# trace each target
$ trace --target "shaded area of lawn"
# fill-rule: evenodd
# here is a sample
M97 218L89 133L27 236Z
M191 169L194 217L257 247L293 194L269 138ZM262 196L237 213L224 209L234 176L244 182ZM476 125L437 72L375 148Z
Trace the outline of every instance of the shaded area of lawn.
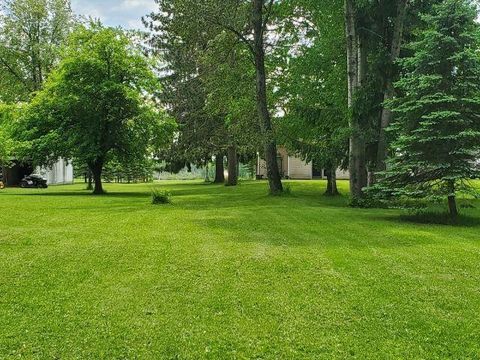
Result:
M237 188L188 182L166 182L157 185L173 192L173 205L153 206L149 204L149 185L107 185L108 196L92 197L82 190L82 185L53 187L46 191L8 189L0 194L0 358L23 356L29 358L301 358L475 358L480 356L480 226L454 227L401 222L397 210L349 209L347 198L323 198L324 182L291 182L293 195L277 198L268 197L266 183L244 183ZM465 210L469 216L480 217L480 210L474 208ZM341 188L345 194L347 184L342 182Z

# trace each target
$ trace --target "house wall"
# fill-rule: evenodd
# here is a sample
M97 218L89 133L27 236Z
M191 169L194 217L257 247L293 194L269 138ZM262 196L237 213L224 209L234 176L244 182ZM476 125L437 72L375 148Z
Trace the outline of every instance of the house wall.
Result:
M307 163L301 159L293 156L288 156L287 150L282 147L278 147L278 158L281 159L281 172L283 177L287 177L291 179L313 179L313 163ZM266 164L265 160L258 157L257 166L257 176L267 179L267 173ZM336 173L337 179L341 180L345 180L349 179L349 172L338 169ZM324 176L319 177L324 179Z
M279 163L280 172L282 176L283 177L289 176L288 175L289 171L289 157L287 152L285 148L279 147L277 153L278 153L277 160Z
M291 179L313 179L313 173L312 175L313 170L312 163L307 163L301 159L294 157L288 157L288 177Z
M267 172L266 161L258 156L257 165L257 177L263 177L265 180L267 177Z
M51 185L68 184L74 184L74 172L72 163L62 159L59 159L51 168L44 168L38 167L34 169L32 165L27 163L25 164L17 162L19 161L12 160L12 166L2 168L3 181L5 182L7 186L18 186L23 177L34 173L42 176L47 180L47 184Z
M306 163L300 159L293 157L289 157L287 152L285 148L280 147L278 150L278 157L280 170L282 177L287 177L293 179L312 179L312 163ZM257 176L263 177L265 180L267 177L267 169L265 160L259 157L257 164Z
M74 181L73 167L72 163L67 161L63 159L59 159L57 163L55 163L52 167L48 168L37 168L36 172L45 177L49 185L72 184Z
M338 180L349 180L350 176L349 172L344 170L338 169L336 173L336 176Z

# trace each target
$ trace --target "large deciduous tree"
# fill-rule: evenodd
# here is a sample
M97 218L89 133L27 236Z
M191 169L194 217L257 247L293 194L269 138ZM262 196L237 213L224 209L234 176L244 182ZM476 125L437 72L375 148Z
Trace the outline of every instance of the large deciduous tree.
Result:
M345 0L345 19L346 29L348 89L348 105L351 110L350 119L350 129L351 133L350 140L349 160L350 182L350 189L352 197L358 197L362 196L362 190L367 184L366 153L366 144L365 135L361 125L359 116L354 112L355 102L358 97L358 92L365 78L366 54L362 38L359 33L359 25L358 10L355 0Z
M156 147L167 141L173 126L162 113L154 109L150 102L149 96L155 89L155 79L147 59L133 45L127 36L121 30L103 27L99 24L91 24L90 27L81 26L72 34L64 51L60 63L48 79L43 90L38 93L26 111L21 124L22 128L17 131L19 139L28 142L32 150L28 155L36 164L48 164L59 157L72 158L88 165L95 182L94 194L103 194L102 179L102 172L106 163L113 157L118 161L125 163L140 161L152 154Z
M434 8L433 14L423 17L428 28L421 32L418 40L408 46L415 54L402 60L402 78L396 85L399 95L391 104L395 117L391 130L397 138L393 145L395 152L391 158L388 169L382 176L378 189L384 194L417 198L434 197L447 198L451 218L457 217L456 193L460 190L470 189L469 180L480 176L478 161L480 154L480 61L479 25L476 21L477 15L476 7L468 0L445 0Z
M269 24L269 18L272 14L274 0L253 0L253 6L251 15L253 30L253 46L250 45L255 61L257 98L257 109L260 121L260 126L264 140L264 150L267 168L267 173L271 194L277 194L283 192L281 177L277 161L277 146L271 119L271 115L268 107L267 88L267 76L265 62L265 39Z
M273 0L245 0L241 1L233 0L224 1L202 0L198 1L188 0L156 0L159 5L159 12L150 15L150 28L157 31L159 41L162 45L166 45L162 32L165 28L165 24L172 24L172 19L164 15L170 14L177 19L174 26L178 35L179 30L188 33L190 42L178 42L187 48L192 44L204 43L206 47L209 43L204 41L203 36L208 40L214 38L210 35L228 32L235 36L237 43L243 43L250 53L256 76L251 85L256 89L256 103L258 123L262 137L263 148L262 152L266 158L270 190L272 194L282 193L283 189L277 161L277 148L269 104L267 87L266 54L266 40L270 23L275 5ZM168 39L178 41L181 37L173 38ZM218 61L222 62L224 58L220 56Z
M278 118L279 140L288 148L289 152L297 154L307 161L313 162L314 168L326 169L327 187L326 195L337 195L336 172L339 167L344 164L348 149L347 92L344 23L342 0L327 0L320 2L312 0L296 0L285 3L282 9L283 17L281 31L282 37L275 52L275 64L278 75L274 81L276 101L285 115Z
M402 43L405 36L405 24L415 18L416 14L414 9L409 10L409 0L385 0L375 1L345 0L345 16L347 47L348 99L350 111L350 152L349 161L351 194L353 198L360 198L364 196L364 188L375 182L375 171L384 169L388 146L385 130L391 120L391 113L383 106L383 102L391 99L394 94L392 84L398 74L393 64L399 58ZM415 2L415 7L418 8L429 1Z
M393 84L394 80L393 69L395 62L399 59L404 35L404 31L407 13L408 0L398 0L396 6L396 13L393 19L394 25L391 34L391 39L386 58L387 60L385 64L386 67L383 94L384 104L394 97L394 88ZM383 171L386 169L386 161L388 154L387 140L385 130L390 124L392 120L392 114L387 105L382 107L378 136L378 140L376 162L376 172Z
M0 19L0 101L13 102L29 100L31 94L41 88L44 81L58 60L60 46L65 40L72 27L73 19L69 0L5 0L1 6Z
M260 127L256 116L255 89L251 85L255 78L255 72L251 65L247 50L240 47L235 47L235 38L229 33L222 33L209 42L209 47L202 58L202 62L205 72L202 79L208 95L205 107L206 112L216 117L224 120L223 127L226 136L223 140L226 148L228 165L228 174L227 185L234 186L238 183L239 158L255 155L261 144ZM218 62L219 55L223 57L223 62Z

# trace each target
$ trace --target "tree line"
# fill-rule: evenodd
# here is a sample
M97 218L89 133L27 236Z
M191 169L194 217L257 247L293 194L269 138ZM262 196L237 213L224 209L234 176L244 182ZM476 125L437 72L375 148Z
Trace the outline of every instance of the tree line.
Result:
M474 191L471 180L479 177L480 123L478 116L480 60L479 56L478 7L470 0L227 0L155 0L158 10L143 17L146 32L130 34L120 29L107 28L94 21L80 23L72 13L68 0L9 0L1 17L0 38L0 68L5 75L0 80L0 101L6 104L22 104L23 109L14 130L17 152L30 152L35 161L45 163L59 156L77 159L86 164L101 185L102 170L108 162L130 163L154 157L167 163L167 168L175 171L189 164L204 165L215 160L217 182L224 182L224 157L228 167L227 185L237 185L239 161L250 162L259 155L266 163L270 194L282 194L283 186L277 157L279 144L306 161L321 165L327 171L327 195L338 195L335 174L338 168L349 169L352 205L365 205L365 199L422 198L447 200L452 217L457 216L456 196L458 192Z

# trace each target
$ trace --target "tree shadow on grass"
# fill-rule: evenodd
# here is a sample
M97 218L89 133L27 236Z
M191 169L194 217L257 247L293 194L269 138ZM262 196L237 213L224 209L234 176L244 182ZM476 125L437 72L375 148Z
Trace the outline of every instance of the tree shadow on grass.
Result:
M223 188L222 185L206 183L192 183L186 184L176 183L172 184L150 183L148 184L115 184L117 188L122 187L126 191L112 191L108 190L109 184L106 184L106 190L104 194L93 194L92 190L81 189L55 190L52 187L47 190L43 189L29 189L11 188L15 192L8 192L0 193L0 195L7 196L52 196L50 197L62 196L69 197L67 196L98 197L142 197L149 196L151 192L151 189L160 188L168 190L173 189L172 191L181 195L189 195L202 194L204 190L213 190ZM130 186L134 186L137 185L143 185L145 190L137 191L131 191Z
M333 208L344 209L356 217L357 211L348 207L348 196L330 197L324 195L324 185L317 182L308 183L302 182L291 182L292 189L290 194L279 197L270 196L268 192L268 184L264 182L245 181L240 183L238 187L226 187L222 184L202 183L181 183L125 184L118 184L109 191L109 184L106 185L107 193L103 195L93 195L90 190L80 189L67 189L31 190L8 192L0 195L16 197L79 198L95 201L96 199L108 201L110 199L145 199L145 206L149 206L150 190L155 188L168 190L172 195L173 204L176 208L183 209L208 210L213 209L218 210L236 208L249 208L254 207L259 211L266 208L304 207L310 210L317 208ZM143 187L134 187L139 184Z
M97 198L137 198L144 197L144 198L149 196L149 192L108 192L104 194L98 195L92 194L92 191L82 190L76 191L68 191L54 192L22 193L12 193L2 194L3 196L26 197L33 197L31 196L40 197L81 197L94 199Z
M326 208L334 208L352 211L348 206L348 199L344 197L331 198L323 196L322 192L294 192L288 196L276 197L269 196L267 188L250 186L246 189L226 188L221 185L186 184L179 186L162 186L161 188L171 191L172 197L172 205L174 209L208 211L212 210L219 211L240 208L257 213L260 217L263 209L306 208L310 210ZM119 206L126 206L125 201L132 200L134 207L142 206L146 211L151 205L150 200L151 194L149 190L131 191L110 191L103 195L93 195L90 191L82 190L69 190L65 191L11 193L3 194L7 197L21 197L25 199L31 198L42 199L66 199L61 201L69 202L68 198L75 202L77 198L92 204L109 203L113 210L119 210L111 201Z
M378 216L369 217L370 220L387 221L398 224L403 224L432 225L446 226L450 227L469 228L480 227L480 217L467 214L460 214L456 220L451 219L448 214L444 213L428 212L429 213L415 214L401 213L396 216L376 215Z
M398 217L400 221L410 223L440 225L460 227L480 227L480 218L469 215L464 214L460 214L456 219L452 219L448 214L444 213L433 213L418 214L402 214Z
M298 217L290 218L288 214L283 213L281 217L267 217L264 222L256 220L251 214L244 212L238 212L234 215L229 216L224 214L190 220L196 224L203 231L217 233L221 233L224 240L239 244L263 244L271 246L288 248L307 247L317 248L321 251L341 249L346 252L364 249L387 249L414 248L437 243L442 240L442 235L436 231L430 232L421 231L417 233L399 234L393 237L392 228L387 226L382 227L379 234L379 228L375 228L376 236L372 236L361 219L356 223L347 224L341 221L337 222L327 222L315 224L310 221L299 221ZM295 220L296 231L287 224ZM335 216L329 216L332 220Z

